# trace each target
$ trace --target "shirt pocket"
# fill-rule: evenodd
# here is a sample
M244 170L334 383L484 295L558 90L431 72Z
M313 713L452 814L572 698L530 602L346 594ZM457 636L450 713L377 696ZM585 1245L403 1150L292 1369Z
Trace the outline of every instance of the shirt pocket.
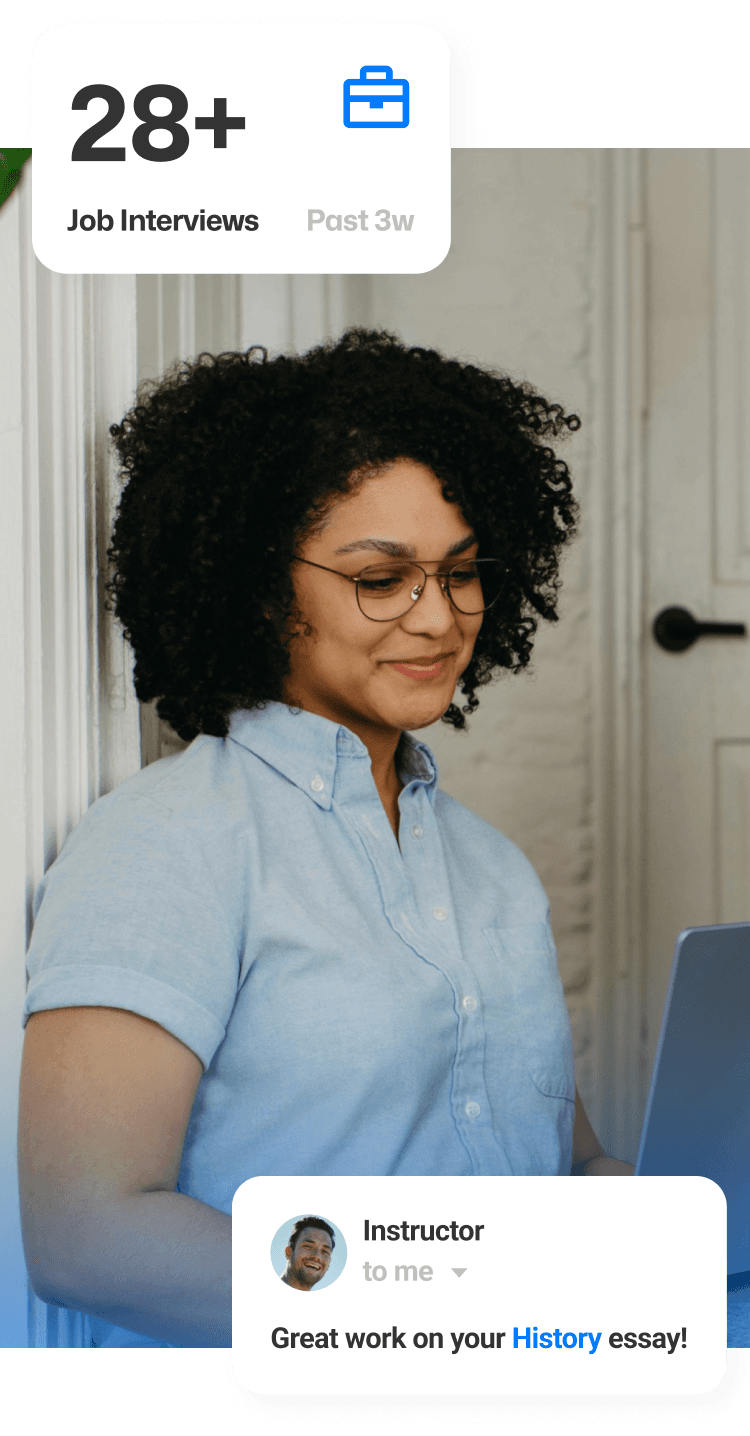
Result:
M512 994L516 1010L520 1042L523 1046L527 1070L535 1086L544 1095L575 1100L575 1080L571 1028L556 959L556 951L548 921L508 927L495 925L482 930Z

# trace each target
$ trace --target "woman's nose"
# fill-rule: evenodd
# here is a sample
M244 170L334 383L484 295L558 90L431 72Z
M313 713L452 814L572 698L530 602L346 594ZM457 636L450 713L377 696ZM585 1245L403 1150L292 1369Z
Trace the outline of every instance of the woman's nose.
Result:
M423 623L428 621L431 627L437 625L450 624L454 621L452 604L448 595L445 576L440 574L427 575L426 581L419 586L421 590L408 613L404 616L407 620L411 618Z

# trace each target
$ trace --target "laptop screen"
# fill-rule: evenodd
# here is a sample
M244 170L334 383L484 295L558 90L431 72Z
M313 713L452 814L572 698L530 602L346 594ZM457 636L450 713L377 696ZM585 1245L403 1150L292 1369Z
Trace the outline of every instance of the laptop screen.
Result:
M728 1273L750 1271L750 923L688 929L678 937L656 1055L636 1167L636 1175L701 1175L711 1179L723 1189L728 1207Z

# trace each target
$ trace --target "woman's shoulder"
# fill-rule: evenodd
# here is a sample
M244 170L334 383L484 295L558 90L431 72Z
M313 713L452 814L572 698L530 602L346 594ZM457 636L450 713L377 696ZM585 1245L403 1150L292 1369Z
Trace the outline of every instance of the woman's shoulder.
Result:
M38 885L34 901L34 928L27 958L29 978L25 1014L56 1007L103 1006L134 1012L165 1028L198 1055L205 1068L223 1037L236 995L244 923L242 854L232 863L232 834L219 844L213 837L222 831L214 801L217 774L209 740L135 774L89 808Z
M183 751L159 760L133 774L90 806L70 833L37 892L36 908L51 881L70 881L75 873L115 877L125 873L225 871L226 880L236 869L231 854L247 824L249 795L247 786L236 771L236 756L222 740L202 735Z
M230 772L232 755L226 752L227 745L220 739L201 734L184 750L153 762L129 776L110 792L97 799L82 817L79 827L91 829L141 822L165 826L173 822L188 823L192 817L204 825L210 818L213 809L220 809L225 814L239 803L240 793L234 775Z

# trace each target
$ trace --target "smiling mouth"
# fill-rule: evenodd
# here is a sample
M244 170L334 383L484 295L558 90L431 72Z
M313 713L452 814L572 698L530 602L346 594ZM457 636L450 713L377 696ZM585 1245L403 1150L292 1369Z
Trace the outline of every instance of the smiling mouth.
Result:
M385 662L403 667L416 668L434 668L437 664L441 663L448 658L453 657L453 652L439 654L428 658L385 660Z

